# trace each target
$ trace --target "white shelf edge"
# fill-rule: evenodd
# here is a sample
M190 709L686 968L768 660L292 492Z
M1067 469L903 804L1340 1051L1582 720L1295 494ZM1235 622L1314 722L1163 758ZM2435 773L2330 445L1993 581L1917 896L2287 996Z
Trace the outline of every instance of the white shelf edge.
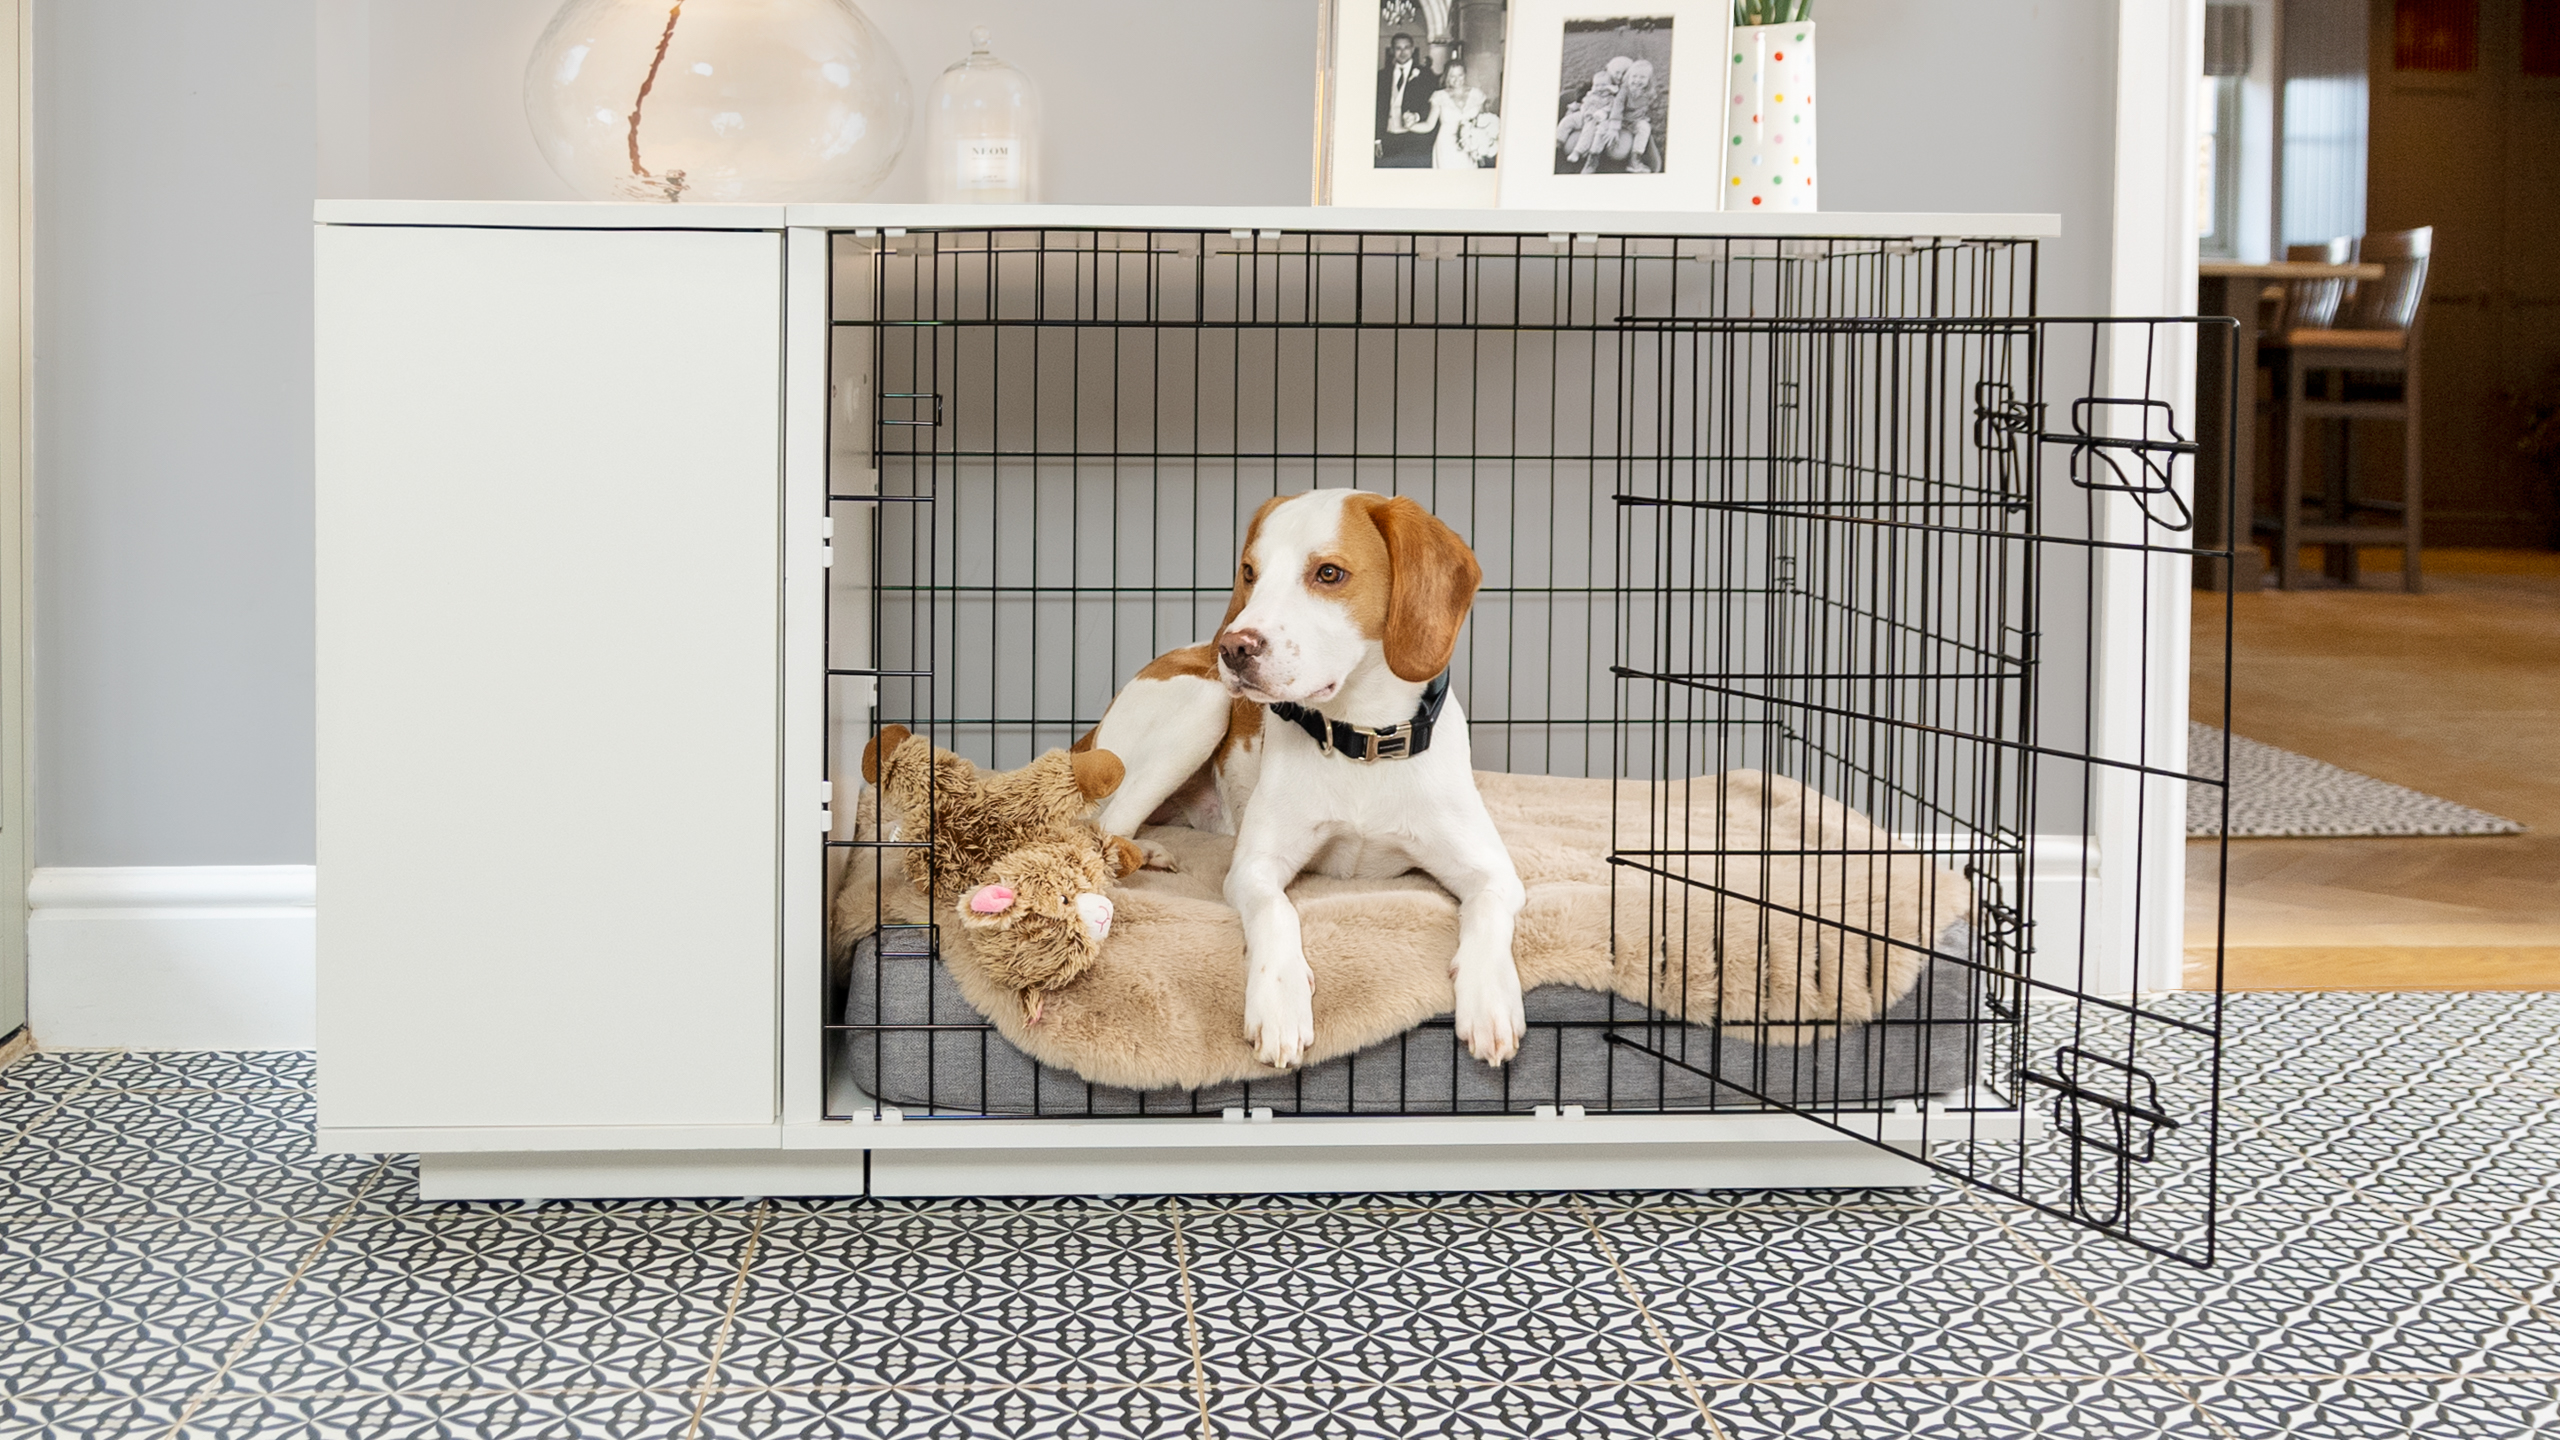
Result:
M780 205L706 205L682 206L628 202L491 201L321 199L314 203L313 219L319 224L561 229L640 229L779 230L788 225L787 207Z
M1285 233L1357 231L1519 235L1577 234L1831 238L2052 239L2062 234L2060 215L2031 213L1827 212L1799 213L1375 209L1342 207L1276 206L1225 207L1060 205L980 206L808 203L784 205L660 205L624 202L322 200L315 203L314 220L321 224L526 227L531 228L837 229L1132 228L1279 231Z

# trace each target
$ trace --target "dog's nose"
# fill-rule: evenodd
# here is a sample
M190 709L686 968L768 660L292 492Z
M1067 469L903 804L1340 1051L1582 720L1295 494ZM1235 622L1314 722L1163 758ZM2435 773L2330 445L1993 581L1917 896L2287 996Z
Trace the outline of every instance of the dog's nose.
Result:
M1218 638L1218 646L1221 656L1229 670L1241 673L1253 660L1262 656L1268 647L1265 638L1257 631L1249 629L1224 631Z

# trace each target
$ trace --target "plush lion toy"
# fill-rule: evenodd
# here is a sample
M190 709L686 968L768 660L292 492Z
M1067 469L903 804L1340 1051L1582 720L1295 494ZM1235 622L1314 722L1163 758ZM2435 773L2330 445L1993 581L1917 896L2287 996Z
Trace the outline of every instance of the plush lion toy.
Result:
M930 847L903 850L905 873L936 909L955 907L981 961L1021 996L1028 1023L1038 1023L1045 994L1069 983L1091 966L1110 927L1113 906L1103 892L1112 880L1141 868L1147 857L1137 844L1099 831L1090 816L1123 779L1125 766L1110 751L1051 751L1014 772L982 773L971 762L895 724L886 726L864 750L860 773L878 788L883 837L925 839Z
M998 860L983 883L969 893L960 907L960 923L970 930L974 953L992 977L1014 989L1021 1000L1027 1025L1040 1023L1046 993L1070 984L1094 964L1111 925L1115 908L1103 890L1117 875L1098 834L1089 827L1061 825Z
M890 724L865 747L860 767L864 781L878 786L884 838L929 839L931 848L903 851L907 876L939 909L978 887L999 859L1064 825L1079 825L1105 849L1117 875L1129 874L1145 863L1141 849L1125 839L1103 836L1089 823L1100 802L1116 790L1126 769L1110 751L1050 751L1016 771L989 773L899 725Z

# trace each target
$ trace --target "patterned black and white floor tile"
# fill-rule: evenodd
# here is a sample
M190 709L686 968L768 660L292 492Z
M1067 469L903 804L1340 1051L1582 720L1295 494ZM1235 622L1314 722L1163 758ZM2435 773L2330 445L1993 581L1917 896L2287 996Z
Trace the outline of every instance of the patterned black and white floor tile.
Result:
M1226 1383L1213 1389L1205 1412L1185 1434L1212 1433L1226 1440L1331 1440L1335 1437L1400 1436L1424 1437L1467 1436L1587 1437L1591 1440L1665 1440L1709 1433L1697 1389L1677 1384L1523 1379L1513 1381L1293 1386Z
M228 1346L248 1330L327 1234L326 1221L257 1216L213 1219L154 1219L117 1224L74 1219L21 1220L0 1227L0 1396L21 1402L32 1397L139 1396L186 1391L215 1377Z
M2163 1373L2189 1377L2256 1373L2446 1375L2489 1369L2560 1373L2560 1335L2524 1296L2468 1271L2457 1258L2393 1219L2343 1201L2326 1206L2276 1210L2242 1207L2224 1214L2219 1230L2221 1264L2206 1272L2143 1255L2046 1216L2024 1216L2013 1221L2022 1239L2049 1261L2056 1278L2087 1297L2091 1308Z
M1172 1437L1705 1436L2436 1437L2507 1440L2560 1432L2560 995L2247 995L2229 1001L2218 1264L2202 1272L1945 1179L1915 1190L439 1205L418 1198L414 1161L318 1154L307 1055L42 1053L0 1072L0 1440L106 1437L754 1437ZM2167 1204L2178 1185L2137 1183L2137 1204Z
M1637 1211L1612 1217L1602 1232L1651 1317L1692 1374L1721 1382L1815 1376L1938 1381L1993 1374L2119 1375L2139 1372L2136 1355L2012 1238L1996 1212L1962 1203L1929 1209L1659 1216Z
M720 1367L724 1382L752 1386L810 1390L817 1404L872 1403L866 1392L878 1386L911 1387L941 1396L935 1403L976 1403L1008 1386L1051 1406L1095 1390L1181 1387L1194 1379L1194 1361L1173 1224L1161 1209L793 1205L776 1205L763 1227L757 1257L738 1292L733 1330Z
M1639 1305L1621 1284L1587 1221L1570 1210L1504 1211L1487 1208L1300 1214L1241 1211L1189 1218L1182 1227L1204 1361L1213 1374L1278 1388L1557 1383L1579 1386L1665 1380L1668 1357L1648 1333Z
M319 1154L312 1141L313 1099L308 1090L114 1089L91 1086L18 1136L0 1166L0 1217L75 1217L95 1221L122 1217L175 1216L194 1218L253 1214L330 1215L344 1205L378 1164L370 1157Z
M1887 1440L1891 1437L1999 1437L2003 1440L2091 1440L2144 1437L2202 1440L2223 1435L2185 1386L2136 1378L1989 1377L1917 1383L1825 1380L1756 1383L1714 1391L1707 1405L1723 1433L1734 1440L1773 1440L1777 1437L1837 1437L1841 1440Z
M569 1209L556 1215L514 1212L348 1219L269 1321L260 1343L232 1365L223 1388L256 1391L348 1390L376 1386L401 1390L588 1391L680 1386L698 1381L749 1251L756 1217L736 1209L661 1212L636 1216Z
M2196 1387L2206 1406L2236 1440L2361 1440L2372 1436L2447 1437L2527 1437L2560 1433L2560 1375L2477 1374L2462 1376L2253 1376L2207 1382Z
M468 1436L554 1437L558 1440L653 1440L687 1434L694 1427L699 1398L689 1391L573 1390L326 1391L215 1395L195 1407L178 1433L190 1436L254 1436L261 1440L445 1440Z

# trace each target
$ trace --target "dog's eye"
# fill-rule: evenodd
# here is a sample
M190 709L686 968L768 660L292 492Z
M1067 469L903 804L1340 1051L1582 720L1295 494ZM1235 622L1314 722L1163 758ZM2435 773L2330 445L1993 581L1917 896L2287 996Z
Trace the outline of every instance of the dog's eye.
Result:
M1314 577L1318 583L1329 585L1339 583L1346 578L1346 572L1339 566L1332 564L1326 564L1319 567Z
M1255 568L1249 563L1245 563L1241 569L1241 575L1244 582L1248 584L1254 583L1256 576Z

